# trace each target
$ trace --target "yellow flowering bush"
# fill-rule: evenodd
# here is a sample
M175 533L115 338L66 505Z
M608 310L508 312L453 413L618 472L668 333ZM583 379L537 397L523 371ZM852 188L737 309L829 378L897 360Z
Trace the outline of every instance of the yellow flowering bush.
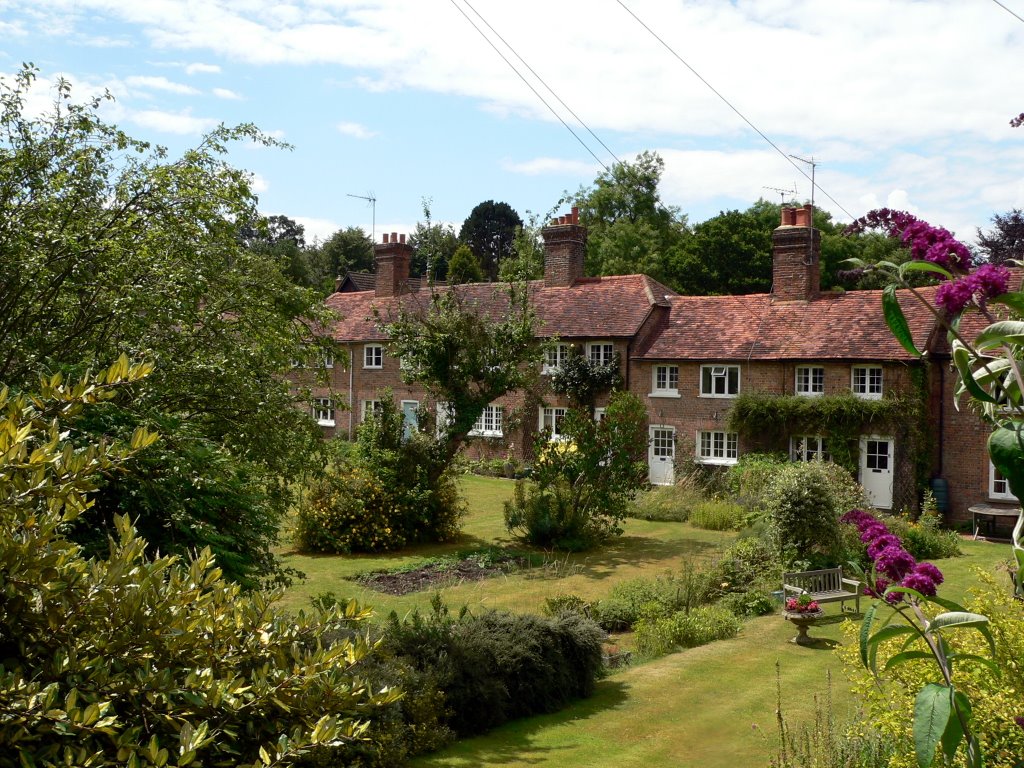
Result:
M956 665L957 688L968 696L973 709L972 728L983 746L987 768L1013 768L1024 755L1024 730L1017 719L1024 717L1024 603L1017 600L989 574L979 574L983 585L973 593L966 606L970 611L988 616L996 650L994 661L1000 671L998 675L986 664L965 660ZM887 672L888 683L880 687L860 661L856 636L860 626L850 622L848 626L849 640L839 650L854 690L865 703L869 722L896 747L889 768L916 768L912 723L915 697L918 691L935 677L934 662L924 659L894 667ZM956 635L957 653L987 656L989 647L981 633L966 632ZM904 638L899 637L882 644L878 652L878 667L901 650ZM962 751L954 765L965 765Z
M331 471L313 484L299 510L296 535L299 548L305 551L336 553L391 551L416 542L451 540L458 533L463 507L453 475L433 448L433 442L423 434L404 435L403 416L389 398L383 398L383 410L361 426L356 448Z

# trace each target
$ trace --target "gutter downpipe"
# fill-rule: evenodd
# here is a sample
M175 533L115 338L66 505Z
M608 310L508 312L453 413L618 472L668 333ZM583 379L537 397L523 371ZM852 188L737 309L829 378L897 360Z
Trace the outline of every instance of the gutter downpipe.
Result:
M349 406L348 425L348 440L351 441L353 437L354 403L353 404L354 384L354 345L350 343L348 346L349 356L349 383L348 402Z

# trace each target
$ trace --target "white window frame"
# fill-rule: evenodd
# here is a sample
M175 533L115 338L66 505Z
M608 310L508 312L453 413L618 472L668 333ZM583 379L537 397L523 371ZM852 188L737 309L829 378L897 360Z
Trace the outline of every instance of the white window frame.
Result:
M336 425L334 404L330 398L314 398L313 403L313 415L319 426L332 427Z
M738 433L719 430L699 430L696 434L696 461L703 464L720 465L730 465L738 463Z
M543 406L539 406L538 432L546 429L550 429L550 440L553 442L561 441L567 439L561 432L560 428L562 420L566 414L567 408L559 406L547 407Z
M435 424L435 433L439 438L444 434L454 421L454 413L450 403L442 401L436 403L435 408L436 413Z
M802 365L796 366L795 373L795 394L807 397L818 397L823 395L825 390L825 370L823 366L819 365ZM820 381L815 380L820 377Z
M1009 486L1008 481L1002 477L991 461L989 461L989 475L988 494L990 499L1002 501L1019 502L1018 498L1011 493Z
M829 451L827 439L823 436L817 435L792 435L790 439L790 460L796 462L801 461L805 462L819 459L823 461L831 461L831 455Z
M363 400L361 403L361 420L366 421L368 411L375 413L379 412L381 409L382 401L378 400Z
M334 356L332 352L326 352L323 356L323 364L326 369L332 369L334 366Z
M701 365L700 371L699 392L699 397L716 398L736 398L741 392L741 370L739 365L717 364ZM736 383L735 392L729 392L730 371L736 371ZM712 387L712 391L705 391L705 370L709 370ZM717 381L725 381L724 387L725 391L720 393L715 391Z
M363 369L383 369L383 355L384 357L383 345L379 344L366 344L363 348Z
M652 367L652 387L649 397L672 397L676 398L680 397L679 388L679 365L657 364Z
M570 344L566 343L558 343L552 345L545 350L545 360L542 366L542 374L547 375L551 374L558 370L568 357Z
M594 409L594 420L596 423L600 423L604 421L606 417L606 407L598 407Z
M492 437L503 437L504 411L503 406L491 404L486 406L468 434L469 436Z
M615 359L615 351L613 342L607 341L594 341L587 343L586 347L587 357L591 363L601 365L609 365L613 363Z
M878 365L854 365L851 370L851 391L857 397L863 399L882 399L884 392L884 370L882 366ZM877 382L878 392L871 391L873 385L872 378L872 372L877 372ZM858 383L858 373L863 374L863 382ZM863 385L863 390L858 390L858 384Z

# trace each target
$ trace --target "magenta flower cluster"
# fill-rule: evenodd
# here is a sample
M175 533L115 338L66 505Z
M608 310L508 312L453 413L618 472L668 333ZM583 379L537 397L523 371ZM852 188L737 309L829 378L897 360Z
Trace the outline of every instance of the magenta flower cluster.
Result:
M958 279L944 283L937 288L935 296L935 303L951 315L959 313L973 301L981 307L986 300L1006 293L1009 289L1010 271L1006 266L986 264L981 266L974 272Z
M871 211L847 227L847 233L861 232L867 229L878 229L884 231L888 236L900 238L909 248L913 259L932 262L954 272L966 272L972 267L972 255L967 246L960 242L946 229L934 226L906 212L884 208Z
M867 545L867 553L874 563L874 583L866 586L865 593L875 597L882 597L889 586L895 585L907 587L927 596L934 596L943 577L939 569L930 563L917 563L915 559L903 546L901 540L890 531L886 525L869 513L855 508L842 516L841 521L855 526L860 533L861 541ZM903 593L895 592L885 596L886 601L894 604L903 601Z

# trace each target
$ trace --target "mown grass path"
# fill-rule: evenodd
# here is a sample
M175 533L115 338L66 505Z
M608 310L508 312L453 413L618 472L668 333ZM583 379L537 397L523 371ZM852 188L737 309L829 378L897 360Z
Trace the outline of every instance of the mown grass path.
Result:
M815 647L800 647L787 642L796 632L781 616L766 616L747 622L738 638L686 651L620 671L600 682L595 696L555 714L511 723L485 736L467 740L412 763L420 768L487 766L619 768L626 766L689 768L742 768L765 765L777 749L776 710L776 667L778 663L784 713L790 725L811 720L824 701L828 671L832 672L834 712L840 721L855 715L856 703L846 689L841 662L832 649L846 641L837 604L829 604L826 619L809 632L819 641ZM546 568L441 589L445 601L452 607L500 607L520 611L539 611L546 597L568 592L595 600L607 594L614 582L642 575L651 577L677 568L687 558L711 560L735 535L697 530L688 525L629 520L625 535L598 553L551 557ZM290 589L284 601L294 610L307 606L309 597L328 590L373 606L379 614L427 607L432 592L395 597L369 591L346 579L360 572L406 564L480 545L514 546L502 524L501 503L512 491L509 481L469 477L463 483L471 508L463 541L387 556L312 557L286 553L286 563L306 572L310 579ZM937 562L948 578L939 594L961 600L973 580L973 567L990 570L1010 556L1008 545L964 541L965 557Z

